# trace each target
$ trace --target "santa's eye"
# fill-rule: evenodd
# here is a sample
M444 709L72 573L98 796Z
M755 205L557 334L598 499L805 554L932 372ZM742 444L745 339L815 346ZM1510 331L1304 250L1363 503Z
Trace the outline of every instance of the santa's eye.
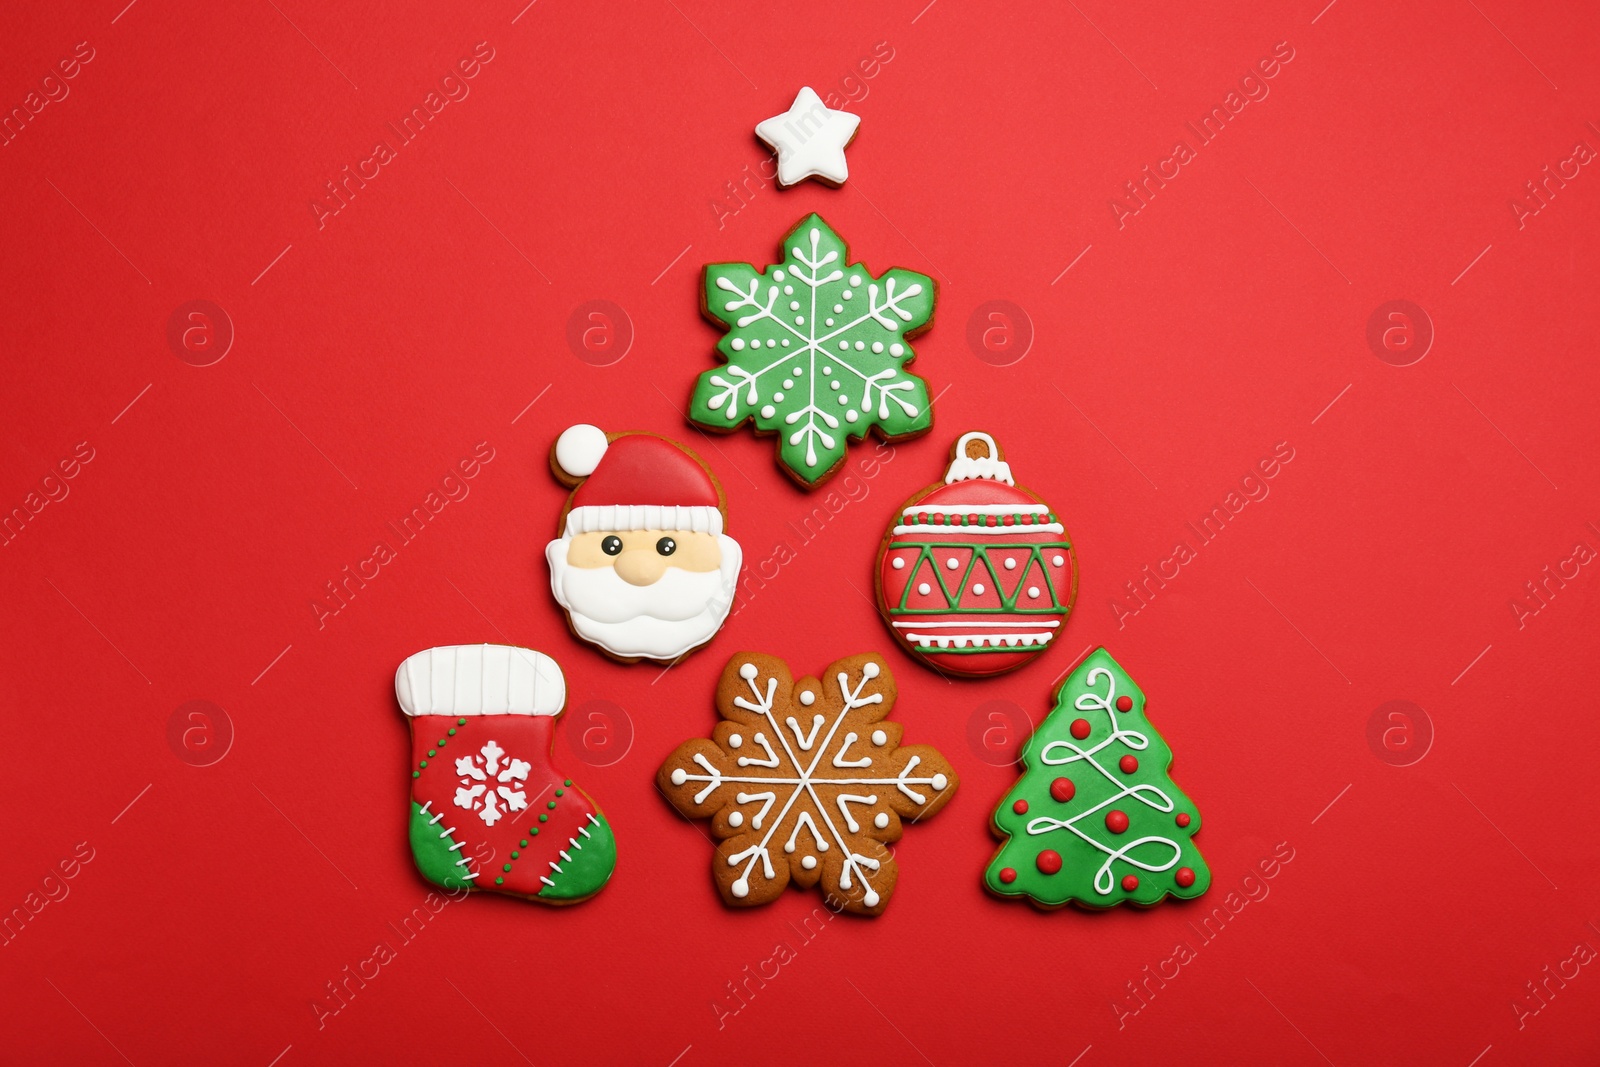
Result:
M675 552L677 546L675 540L669 537L663 537L656 542L656 551L663 556L669 556Z
M606 554L614 556L620 554L623 548L623 543L619 537L612 535L604 538L601 544L601 548Z

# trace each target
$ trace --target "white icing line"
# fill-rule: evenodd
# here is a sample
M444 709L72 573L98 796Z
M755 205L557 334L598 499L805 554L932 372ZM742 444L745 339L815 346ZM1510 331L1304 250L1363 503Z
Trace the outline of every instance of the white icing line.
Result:
M954 535L966 535L999 536L1033 532L1056 533L1065 533L1064 528L1060 523L1034 524L1017 524L1006 526L989 526L938 524L927 523L912 525L897 525L892 529L892 534L923 533L934 530Z
M909 516L921 513L947 515L964 515L975 514L985 516L997 516L1027 514L1049 514L1050 508L1045 505L966 505L930 506L914 505L903 509L902 515Z
M985 626L1006 627L1016 627L1024 622L1019 619L998 621L963 621L941 622L904 622L896 621L892 625L898 628L944 628ZM1061 625L1061 621L1042 619L1036 622L1029 621L1025 624L1053 628Z
M959 648L989 644L998 649L1002 647L1001 642L1012 642L1014 648L1019 641L1022 646L1046 645L1054 635L1050 633L952 634L921 634L912 632L904 635L907 639L920 643L922 647Z

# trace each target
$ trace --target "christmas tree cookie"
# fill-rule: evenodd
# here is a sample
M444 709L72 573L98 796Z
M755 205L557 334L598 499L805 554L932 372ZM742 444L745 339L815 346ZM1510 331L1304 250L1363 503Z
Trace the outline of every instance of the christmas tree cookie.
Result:
M984 875L986 888L999 896L1026 898L1047 909L1071 902L1100 909L1125 902L1149 907L1169 896L1193 898L1207 891L1211 874L1191 839L1201 826L1198 811L1167 774L1172 752L1144 716L1145 696L1103 647L1092 652L1060 686L1056 706L1022 750L1024 773L993 814L994 829L1005 840Z
M896 695L895 682L880 656L871 653L837 660L818 677L793 678L781 658L740 652L725 667L715 698L721 718L710 738L689 740L672 753L658 771L657 787L684 817L711 819L711 831L720 843L711 862L715 881L726 904L743 908L770 903L791 883L803 889L820 884L838 909L864 915L882 914L897 883L898 867L888 845L899 840L905 824L933 816L951 799L959 780L940 752L928 746L901 746L903 726L888 720Z
M602 890L616 866L615 843L607 821L590 797L549 764L554 725L565 703L565 681L553 659L533 650L503 645L464 645L433 648L406 658L394 679L397 699L410 724L413 742L410 838L415 862L422 875L440 886L498 892L556 905L577 903Z
M707 430L730 432L750 420L759 434L777 434L779 465L804 488L814 488L843 463L848 438L862 439L870 428L887 441L926 433L933 421L926 382L906 369L916 355L907 341L929 325L935 305L935 283L927 275L894 268L875 278L863 264L849 264L847 245L819 215L804 218L782 241L783 261L762 271L746 263L709 264L704 271L703 311L729 333L716 346L725 365L702 373L690 400L689 419Z
M898 641L919 661L943 672L969 676L991 676L1024 666L1056 641L1072 607L1076 589L1076 565L1071 542L1060 517L1039 497L1017 483L995 440L987 433L973 430L957 439L945 478L905 501L891 522L879 554L876 585L878 605Z

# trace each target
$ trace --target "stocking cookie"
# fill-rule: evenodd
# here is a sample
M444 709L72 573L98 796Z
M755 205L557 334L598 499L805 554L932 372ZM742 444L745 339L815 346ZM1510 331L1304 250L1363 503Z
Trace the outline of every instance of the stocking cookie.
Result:
M1211 882L1208 868L1191 840L1200 827L1199 811L1169 776L1171 750L1145 717L1145 695L1102 647L1087 656L1059 688L1055 709L1044 719L1022 752L1023 774L993 814L993 827L1005 840L984 876L987 889L1003 897L1025 896L1040 907L1053 908L1072 902L1095 909L1126 902L1149 907L1171 896L1188 899L1204 893Z
M690 398L689 419L705 429L728 433L750 420L759 434L777 434L779 463L803 488L813 488L831 475L844 460L848 438L862 439L870 428L888 441L919 435L932 426L931 404L925 382L907 369L915 354L907 340L929 326L935 303L935 284L927 275L894 268L876 278L861 263L849 264L847 244L815 213L802 220L782 241L783 261L762 271L745 263L709 264L704 270L703 313L729 332L716 347L726 365L702 373Z
M1014 482L1011 469L991 435L973 430L957 440L944 482L929 486L905 502L887 532L879 554L876 576L877 604L898 640L915 658L945 673L987 677L1017 668L1039 655L1056 639L1070 612L1076 593L1076 564L1071 542L1059 516L1042 499Z
M886 846L900 839L905 822L928 819L949 801L959 782L941 753L928 746L901 746L902 726L887 719L897 696L893 678L880 657L871 653L837 660L818 678L793 679L784 661L768 655L740 652L725 667L715 698L721 719L710 738L687 741L665 760L656 777L659 790L687 818L710 818L712 833L720 842L712 860L713 877L726 904L743 907L771 903L791 882L802 889L818 885L845 910L864 915L882 914L895 887L898 873L895 857Z
M573 633L625 663L643 659L670 662L708 643L723 623L734 600L742 556L739 544L723 532L726 510L721 486L704 463L685 446L649 433L606 433L592 425L578 424L563 432L551 451L551 467L560 481L575 487L560 518L560 535L546 546L552 592L567 614Z
M439 646L406 658L395 675L396 697L410 724L413 744L410 838L415 863L422 875L440 886L498 892L556 905L579 903L602 890L616 866L615 844L608 822L590 797L549 764L554 725L565 703L565 679L555 661L540 652L506 645Z

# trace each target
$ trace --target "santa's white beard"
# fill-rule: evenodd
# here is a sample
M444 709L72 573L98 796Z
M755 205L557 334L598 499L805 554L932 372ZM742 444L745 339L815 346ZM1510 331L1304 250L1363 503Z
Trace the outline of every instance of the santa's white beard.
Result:
M709 641L724 621L733 603L742 556L738 543L726 535L718 535L721 557L719 571L693 572L670 566L651 586L635 586L622 579L612 567L586 568L572 566L567 562L568 537L552 541L546 546L554 597L568 613L576 634L618 657L670 660Z

